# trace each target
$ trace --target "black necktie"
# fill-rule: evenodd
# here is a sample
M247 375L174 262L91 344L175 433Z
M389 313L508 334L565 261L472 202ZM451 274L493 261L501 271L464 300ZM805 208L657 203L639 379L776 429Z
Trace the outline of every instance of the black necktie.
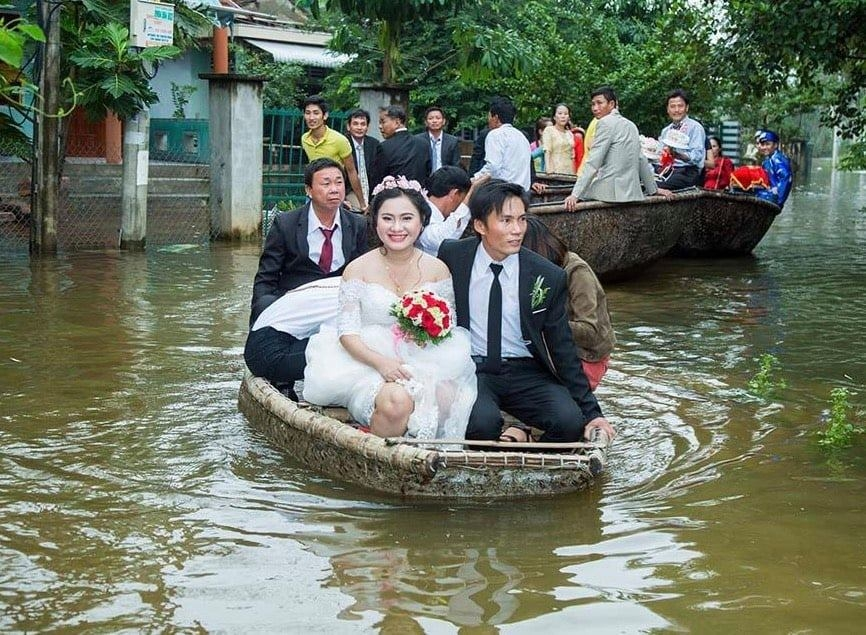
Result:
M671 129L676 130L680 130L682 126L682 121L678 122L676 122L671 124Z
M490 267L494 276L490 290L488 308L487 341L487 360L486 371L494 374L500 372L501 360L502 316L502 290L499 277L504 265L491 263Z

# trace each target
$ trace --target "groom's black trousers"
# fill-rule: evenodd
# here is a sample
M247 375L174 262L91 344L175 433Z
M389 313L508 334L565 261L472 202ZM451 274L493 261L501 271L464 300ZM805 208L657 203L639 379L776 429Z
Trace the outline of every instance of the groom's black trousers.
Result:
M483 370L485 365L482 358L476 358L478 387L478 396L470 415L466 438L473 440L497 440L501 434L503 421L500 410L504 411L528 425L544 430L541 442L573 442L583 440L583 430L587 423L581 411L565 387L544 367L533 358L512 358L503 360L500 373L494 374Z
M309 339L300 340L287 333L279 331L271 327L265 327L249 333L244 352L244 359L249 369L254 375L265 378L276 384L289 384L303 379L306 363L305 352Z

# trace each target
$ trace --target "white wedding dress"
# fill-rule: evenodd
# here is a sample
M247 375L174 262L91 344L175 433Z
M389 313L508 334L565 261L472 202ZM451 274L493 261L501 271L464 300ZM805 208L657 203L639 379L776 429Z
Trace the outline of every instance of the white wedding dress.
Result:
M409 420L407 434L419 439L464 438L469 416L477 394L475 365L471 358L469 332L462 328L454 326L451 336L438 344L421 347L396 335L393 329L397 321L389 312L400 297L380 284L351 279L340 285L337 330L326 326L310 339L306 352L306 366L303 391L303 399L312 404L345 406L357 422L368 426L374 407L374 401L384 382L378 371L350 356L340 343L339 336L343 334L358 334L366 345L381 354L401 359L412 375L412 379L401 383L413 398L415 405ZM438 282L424 284L421 288L434 292L448 301L454 323L454 295L452 282L450 278Z

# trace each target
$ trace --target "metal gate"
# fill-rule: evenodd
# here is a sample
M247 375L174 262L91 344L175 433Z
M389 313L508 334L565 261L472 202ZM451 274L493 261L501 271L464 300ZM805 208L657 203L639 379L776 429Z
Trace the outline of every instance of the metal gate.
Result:
M302 111L298 107L284 110L264 109L263 154L263 210L270 210L274 208L284 210L292 209L302 204L306 199L303 180L303 171L308 161L301 145L301 137L305 130ZM328 116L327 125L338 132L344 133L347 113L331 111Z

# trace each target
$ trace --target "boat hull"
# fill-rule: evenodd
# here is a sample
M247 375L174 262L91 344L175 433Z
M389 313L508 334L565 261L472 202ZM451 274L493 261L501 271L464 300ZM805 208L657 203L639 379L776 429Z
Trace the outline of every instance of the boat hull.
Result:
M714 191L701 190L700 198L686 212L681 233L670 255L693 257L717 257L744 256L750 254L764 237L781 209L775 204L747 195L737 195Z
M360 431L328 415L326 411L300 406L283 395L268 382L246 373L239 392L239 408L253 426L299 462L332 478L384 493L410 499L506 499L549 496L575 492L589 487L603 469L607 451L606 445L588 450L581 455L507 452L439 451L401 444L389 445L385 439Z
M682 203L674 199L649 198L643 201L633 203L613 204L592 201L579 203L577 211L566 211L562 203L532 205L530 211L535 214L556 234L565 241L570 250L581 256L601 279L607 280L630 277L669 253L676 244L682 231Z
M665 256L716 257L744 256L751 253L764 236L781 210L778 206L754 197L696 188L676 194L670 198L652 197L629 203L580 202L575 211L566 211L563 202L569 192L568 177L557 176L543 178L549 187L543 195L534 195L530 209L576 253L588 262L598 276L604 280L631 277Z

